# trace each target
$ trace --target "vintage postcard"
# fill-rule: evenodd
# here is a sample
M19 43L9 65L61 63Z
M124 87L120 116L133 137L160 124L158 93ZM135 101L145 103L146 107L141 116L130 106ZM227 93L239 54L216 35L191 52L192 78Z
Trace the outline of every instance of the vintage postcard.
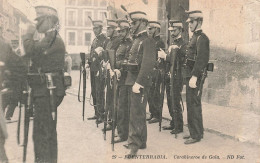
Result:
M260 17L260 0L254 0L0 0L0 63L1 77L0 162L18 163L23 162L95 163L150 162L162 163L178 162L182 163L193 162L260 163Z

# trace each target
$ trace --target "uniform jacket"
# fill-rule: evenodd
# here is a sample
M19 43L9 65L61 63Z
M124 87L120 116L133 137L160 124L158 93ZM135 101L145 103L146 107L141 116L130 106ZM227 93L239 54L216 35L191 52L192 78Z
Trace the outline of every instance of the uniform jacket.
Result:
M54 31L46 34L44 38L42 40L38 41L33 40L33 34L27 34L23 36L24 50L25 48L26 55L30 57L32 61L31 72L37 73L40 70L41 73L56 73L59 75L57 75L53 78L56 89L55 88L56 95L61 96L65 95L65 91L63 77L64 60L65 54L65 46L63 41L59 35L57 34L56 39L55 37L55 33ZM41 82L43 83L38 83L32 86L34 96L44 96L48 95L49 90L47 88L46 82ZM51 42L53 42L52 46Z
M112 50L117 51L115 50L119 47L120 41L121 40L117 37L112 37L111 39L107 39L106 47L104 52L102 52L102 56L105 61L108 61L109 59L109 57L108 50Z
M129 54L129 62L132 63L137 63L139 66L139 70L138 72L134 72L128 71L126 81L126 85L133 85L135 82L143 86L151 86L152 82L152 75L153 69L155 65L156 59L156 47L155 40L152 38L148 37L147 33L146 31L137 35L134 40L131 48Z
M210 53L209 44L209 40L207 36L201 31L203 30L199 30L194 32L192 37L189 42L187 46L186 55L186 59L192 60L196 61L195 62L194 66L187 66L186 71L186 77L197 76L195 77L200 77L202 73L204 68L207 66L209 59L209 51Z
M121 40L121 41L117 50L116 51L116 63L115 67L116 69L120 69L121 73L121 75L120 79L118 83L118 85L124 85L125 83L125 82L127 75L127 71L123 70L121 66L124 61L127 60L128 56L128 54L132 45L132 40L129 38L128 38Z
M90 71L98 71L100 68L100 63L103 58L98 56L98 55L95 51L96 48L98 47L102 47L104 50L106 47L107 41L108 41L105 35L101 33L101 34L96 37L93 41L91 47L89 63L90 67Z
M169 54L167 55L166 60L170 65L170 66L174 66L173 69L175 75L178 74L180 74L177 76L180 77L179 75L181 75L181 69L183 66L185 57L186 49L186 45L182 37L181 37L172 41L171 45L170 44L169 50L171 50ZM180 48L179 49L170 49L172 45L176 45ZM178 73L177 71L178 69Z

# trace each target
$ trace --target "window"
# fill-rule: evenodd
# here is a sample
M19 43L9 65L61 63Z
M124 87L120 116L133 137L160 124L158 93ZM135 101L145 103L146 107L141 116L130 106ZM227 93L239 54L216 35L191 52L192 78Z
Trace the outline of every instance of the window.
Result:
M91 33L89 33L85 32L84 37L84 44L85 46L89 46L91 43Z
M103 7L107 5L107 4L106 0L101 0L100 5L101 6Z
M84 11L84 17L83 15L84 21L83 19L84 23L83 21L84 25L85 26L91 27L89 26L91 26L91 22L89 18L89 15L92 19L92 12L90 11Z
M67 0L67 5L70 5L75 6L76 4L76 0Z
M92 0L79 0L78 5L91 6L92 6ZM95 1L96 0L94 0L94 1Z
M68 40L67 39L68 45L76 45L76 32L70 31L68 32L68 36L67 38Z
M73 10L71 9L67 11L68 16L67 14L67 16L68 20L67 18L68 22L67 25L70 26L75 26L76 24L76 19L77 21L76 16L76 10Z

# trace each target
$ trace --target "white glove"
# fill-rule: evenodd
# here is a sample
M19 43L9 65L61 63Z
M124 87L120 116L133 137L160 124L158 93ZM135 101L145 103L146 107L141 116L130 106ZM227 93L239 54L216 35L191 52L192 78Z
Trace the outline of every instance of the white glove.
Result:
M108 70L112 69L111 68L111 66L109 62L108 61L107 65L106 65Z
M112 79L115 73L112 69L109 69L110 78Z
M158 57L163 59L166 60L166 58L167 54L160 48L160 51L158 51Z
M179 46L175 45L170 45L172 46L169 46L168 51L170 54L172 50L175 49L179 49Z
M197 77L196 76L192 76L190 80L189 81L189 86L192 88L196 88L197 86L196 87Z
M135 83L132 88L132 92L136 93L140 93L140 88L143 88L143 86L135 82Z
M115 69L114 72L116 73L117 79L118 81L121 76L121 72L117 69Z
M95 51L99 56L103 50L104 51L105 50L101 47L97 47L95 50Z
M6 64L4 62L0 61L0 66L4 66Z

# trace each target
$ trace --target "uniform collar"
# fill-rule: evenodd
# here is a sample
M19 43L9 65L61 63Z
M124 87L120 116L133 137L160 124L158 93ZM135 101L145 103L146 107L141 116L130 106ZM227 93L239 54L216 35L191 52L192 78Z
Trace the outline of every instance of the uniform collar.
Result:
M157 35L153 38L156 40L160 40L160 35Z
M101 33L97 36L96 37L98 40L100 37L104 37L102 36L105 34Z
M196 30L195 31L195 32L193 33L198 34L202 33L202 29L201 28Z

